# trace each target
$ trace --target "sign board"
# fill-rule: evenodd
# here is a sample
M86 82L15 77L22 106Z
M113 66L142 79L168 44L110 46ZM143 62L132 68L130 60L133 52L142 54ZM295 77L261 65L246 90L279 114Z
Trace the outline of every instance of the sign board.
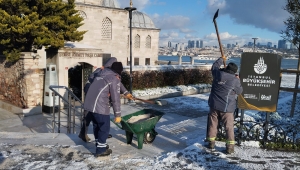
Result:
M255 110L263 111L272 112L276 111L280 82L281 57L277 54L263 53L247 53L242 54L241 60L240 73L240 78L241 84L243 88L243 93L238 96L238 108L242 109Z

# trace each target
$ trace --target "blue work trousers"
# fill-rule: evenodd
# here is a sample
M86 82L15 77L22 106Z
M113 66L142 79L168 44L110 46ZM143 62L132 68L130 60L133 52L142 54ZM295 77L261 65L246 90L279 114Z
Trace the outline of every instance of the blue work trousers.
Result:
M96 154L100 154L106 151L107 144L106 141L108 137L110 129L110 115L105 115L97 113L93 113L91 112L93 119L92 117L93 124L95 127L93 128L94 132L95 139L97 139L96 142Z

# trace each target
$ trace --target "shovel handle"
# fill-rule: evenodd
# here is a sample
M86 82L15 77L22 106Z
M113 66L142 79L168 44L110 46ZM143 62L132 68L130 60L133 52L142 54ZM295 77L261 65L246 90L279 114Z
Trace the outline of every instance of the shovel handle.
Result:
M151 104L155 104L155 101L146 100L134 97L135 100L139 100L143 102Z
M226 59L225 61L226 57L224 55L224 54L220 38L217 24L216 19L218 16L219 9L218 9L214 16L213 20L217 36L220 50L221 54L221 57L224 57L225 59L223 61L224 68L226 68Z

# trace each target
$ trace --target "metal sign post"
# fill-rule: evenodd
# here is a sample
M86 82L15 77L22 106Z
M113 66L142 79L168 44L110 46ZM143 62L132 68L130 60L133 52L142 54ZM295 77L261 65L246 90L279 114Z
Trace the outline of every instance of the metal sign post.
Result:
M238 107L241 111L240 124L238 132L238 144L240 144L243 137L242 132L243 125L244 109L253 110L266 111L266 119L264 123L263 145L265 146L267 139L269 131L268 127L270 122L270 113L276 111L277 107L279 90L280 86L281 64L281 58L279 55L267 53L253 53L243 53L241 59L240 77L241 83L243 90L242 94L238 96Z

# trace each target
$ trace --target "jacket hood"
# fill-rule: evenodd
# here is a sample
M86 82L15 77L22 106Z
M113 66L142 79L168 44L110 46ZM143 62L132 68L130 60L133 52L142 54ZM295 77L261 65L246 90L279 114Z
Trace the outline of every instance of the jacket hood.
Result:
M115 72L109 68L104 68L100 73L99 71L95 77L104 77L108 75L112 75L110 74L114 75L118 75L119 74Z
M117 62L117 59L114 57L112 57L108 59L104 65L105 68L110 68L114 62Z

